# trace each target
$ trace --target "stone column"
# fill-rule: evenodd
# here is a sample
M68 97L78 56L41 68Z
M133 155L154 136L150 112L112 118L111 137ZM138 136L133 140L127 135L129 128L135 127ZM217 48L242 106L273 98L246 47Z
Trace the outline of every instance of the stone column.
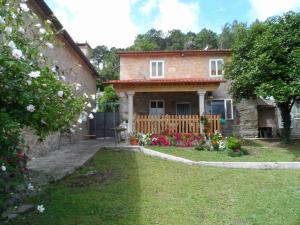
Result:
M129 134L133 132L133 99L134 93L133 91L129 91L127 92L128 100L128 132Z
M204 90L201 90L197 91L197 92L199 99L199 113L200 117L204 115L205 111L205 95L206 91ZM202 123L200 123L200 133L202 133L204 128Z

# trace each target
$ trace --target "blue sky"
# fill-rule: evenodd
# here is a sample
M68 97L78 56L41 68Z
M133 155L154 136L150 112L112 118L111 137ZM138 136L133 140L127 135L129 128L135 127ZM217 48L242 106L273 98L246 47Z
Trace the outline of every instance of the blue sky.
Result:
M265 20L268 16L278 15L291 10L300 12L300 0L45 0L66 29L71 35L75 41L82 42L88 41L94 47L97 45L105 45L125 48L132 44L137 34L145 32L152 28L163 30L165 32L174 29L180 29L185 32L189 31L198 32L203 28L208 28L218 33L221 31L221 27L227 22L231 22L235 20L250 23L256 19Z

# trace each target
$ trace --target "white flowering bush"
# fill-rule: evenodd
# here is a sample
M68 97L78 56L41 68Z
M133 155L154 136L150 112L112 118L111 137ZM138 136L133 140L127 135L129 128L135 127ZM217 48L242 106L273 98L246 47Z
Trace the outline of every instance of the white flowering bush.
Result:
M25 0L0 0L0 109L0 164L1 168L0 173L0 213L5 207L5 201L17 185L17 183L21 181L26 170L26 157L24 153L24 147L21 140L21 129L26 126L34 129L39 137L43 139L52 132L60 131L63 132L73 132L81 122L78 118L80 112L88 115L91 109L90 96L79 96L75 91L81 88L81 84L75 84L75 87L64 83L65 77L58 74L55 69L55 65L52 65L42 53L43 50L54 47L54 37L55 33L52 29L51 21L39 22L36 15L29 9Z

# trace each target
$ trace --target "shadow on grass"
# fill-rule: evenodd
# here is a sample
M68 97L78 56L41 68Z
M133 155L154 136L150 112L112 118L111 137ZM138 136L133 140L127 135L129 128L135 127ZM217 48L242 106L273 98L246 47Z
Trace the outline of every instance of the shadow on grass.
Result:
M101 150L95 155L93 159L80 169L73 174L59 182L49 185L44 193L30 200L35 204L44 204L46 210L43 214L36 211L18 217L12 224L28 224L35 225L66 224L75 225L84 224L97 225L103 224L107 225L114 224L140 224L140 196L141 190L139 176L139 169L135 154L128 152L122 152L107 150Z

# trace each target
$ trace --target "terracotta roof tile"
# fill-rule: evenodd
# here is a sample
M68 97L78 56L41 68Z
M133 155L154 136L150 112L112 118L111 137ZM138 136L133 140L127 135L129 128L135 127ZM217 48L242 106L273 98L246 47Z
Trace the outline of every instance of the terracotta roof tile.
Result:
M226 80L222 78L183 78L181 79L153 79L149 80L143 79L121 80L111 80L104 82L107 84L126 85L140 85L163 84L201 84L218 83L222 83L226 82Z

